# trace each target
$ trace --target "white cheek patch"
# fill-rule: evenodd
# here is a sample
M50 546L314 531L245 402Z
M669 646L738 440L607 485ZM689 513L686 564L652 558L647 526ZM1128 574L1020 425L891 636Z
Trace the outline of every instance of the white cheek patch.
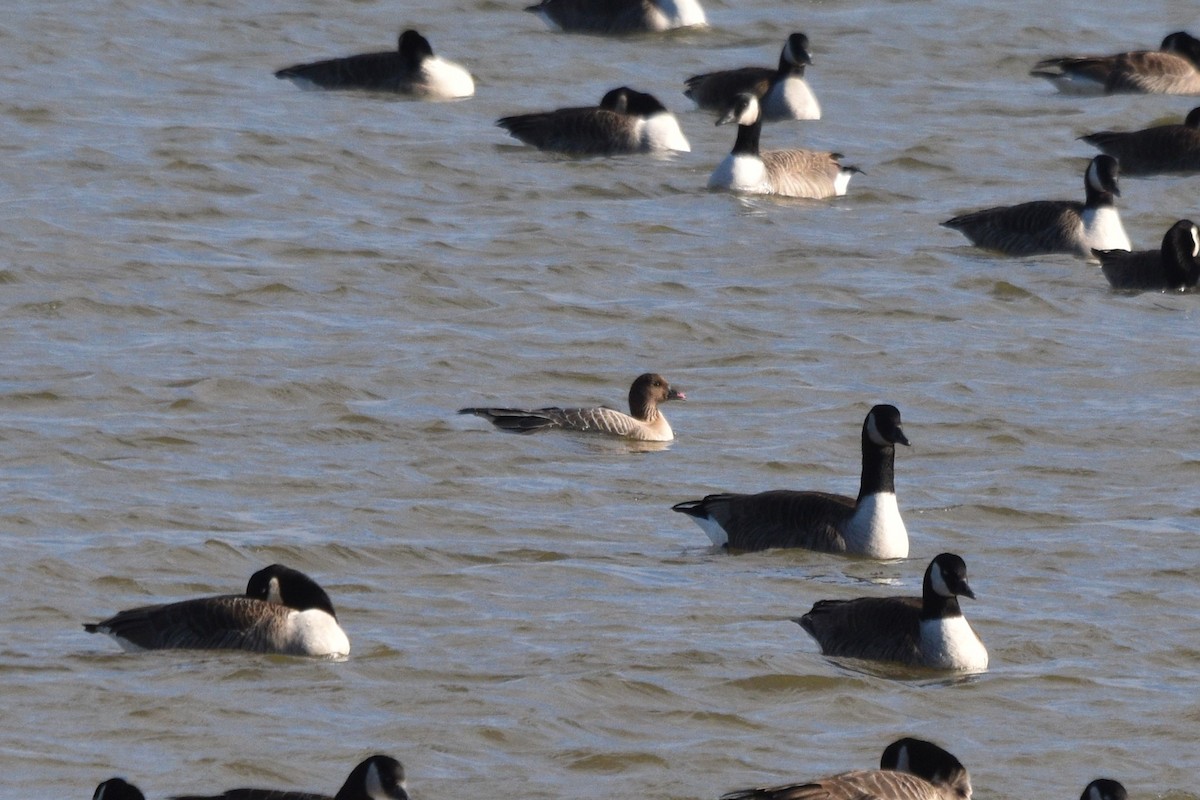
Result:
M947 585L940 565L936 565L931 572L931 585L935 592L941 596L945 597L949 597L953 596L953 592L951 592Z
M875 444L881 446L885 446L889 444L882 436L878 430L874 413L868 415L867 422L867 431L869 439Z
M1193 241L1193 249L1192 254L1193 258L1200 256L1200 229L1195 225L1191 225L1191 234Z
M283 604L280 587L279 579L276 577L272 577L269 582L266 600L271 603L279 604Z
M894 768L895 771L910 773L912 772L909 755L909 749L907 745L903 745L899 750L895 767Z
M1089 165L1086 172L1086 180L1089 186L1098 191L1103 191L1103 188L1101 184L1097 166L1097 162L1094 159Z

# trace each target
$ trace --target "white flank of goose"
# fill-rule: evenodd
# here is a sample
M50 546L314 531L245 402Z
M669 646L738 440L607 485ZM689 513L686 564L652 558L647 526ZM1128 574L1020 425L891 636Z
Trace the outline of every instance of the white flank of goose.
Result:
M672 29L708 25L705 13L697 0L540 0L542 2L524 9L541 17L550 27L564 31L600 34L623 34L641 32L660 32Z
M1118 250L1094 251L1094 255L1100 260L1103 273L1112 287L1119 290L1170 291L1193 288L1200 282L1200 229L1190 220L1184 219L1176 222L1164 235L1160 250L1132 252Z
M485 418L502 430L518 433L531 433L551 429L561 429L578 432L603 434L642 441L670 441L674 438L672 429L659 409L658 404L673 400L686 400L684 393L675 390L660 374L646 373L638 377L631 386L628 397L630 414L606 407L592 407L572 408L548 407L533 409L474 407L459 409L459 414L471 414Z
M1037 63L1031 75L1048 79L1063 93L1074 94L1146 93L1191 95L1200 94L1200 41L1185 32L1181 31L1166 35L1158 51L1133 51L1104 56L1060 57L1048 58Z
M331 599L317 583L301 572L276 564L256 572L249 580L245 594L210 597L125 610L102 622L84 624L86 632L108 634L127 650L186 649L232 649L258 652L313 656L346 655L349 651L349 641L338 623Z
M797 32L790 35L782 50L777 68L749 67L711 72L690 77L686 81L685 95L694 101L701 108L724 113L731 105L737 95L744 92L760 97L764 122L784 120L818 120L822 116L819 104L804 78L805 68L813 63L808 47L808 39L804 33Z
M716 546L743 552L783 547L797 547L827 552L845 553L880 559L905 558L910 544L898 507L894 487L894 456L896 444L909 445L902 429L899 411L892 405L876 405L867 415L862 426L862 468L858 498L821 492L780 490L751 494L716 494L674 505L672 510L691 516Z
M1174 172L1200 171L1200 106L1190 111L1182 124L1168 124L1130 132L1103 131L1078 137L1104 153L1118 159L1122 175L1150 175Z
M427 39L414 30L406 30L399 37L397 50L367 53L295 65L275 72L277 78L291 80L303 89L354 89L393 92L423 99L445 100L473 96L474 82L467 70L460 65L435 56Z
M514 137L541 150L574 155L609 155L690 151L690 146L683 134L676 118L654 96L626 87L619 87L606 93L598 106L565 108L550 111L502 117L497 123Z
M408 800L404 771L400 762L392 757L381 755L375 755L368 758L355 767L332 800ZM327 795L277 789L239 788L212 795L185 795L175 796L174 800L331 800Z
M941 224L960 231L976 246L1014 256L1025 256L1055 253L1072 253L1091 259L1093 250L1131 250L1131 245L1114 204L1114 197L1120 194L1117 184L1118 164L1112 156L1100 155L1092 159L1084 174L1085 201L1033 201L1011 206L995 207L959 215Z
M958 555L943 553L934 558L925 572L921 597L892 597L818 601L807 614L796 621L820 644L822 653L830 656L887 661L942 670L977 672L986 670L989 658L986 649L960 610L958 596L975 597L967 582L965 562Z

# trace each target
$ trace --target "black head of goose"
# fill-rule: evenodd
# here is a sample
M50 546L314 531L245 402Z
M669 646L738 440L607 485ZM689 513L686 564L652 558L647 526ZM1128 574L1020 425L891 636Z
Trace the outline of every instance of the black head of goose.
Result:
M810 611L796 621L817 641L823 654L831 656L897 662L908 666L979 673L988 667L988 655L985 647L962 614L957 597L976 597L967 582L966 565L960 556L944 552L933 559L924 574L921 598L907 596L818 601Z
M936 745L922 740L907 738L893 743L883 752L880 769L859 770L797 783L740 790L724 794L720 800L866 800L970 800L972 791L969 776L956 757Z
M1010 206L999 206L955 216L941 224L964 234L975 246L1014 256L1026 256L1056 253L1069 253L1091 258L1093 250L1131 250L1131 245L1116 209L1114 198L1120 194L1117 183L1118 163L1112 156L1100 155L1092 159L1084 173L1085 202L1049 200L1032 201Z
M1037 62L1030 75L1047 79L1062 92L1070 94L1139 93L1192 95L1200 93L1200 41L1182 30L1165 36L1158 50L1139 50L1103 56L1073 56L1048 58Z
M853 166L843 166L840 162L842 155L838 153L802 149L760 150L762 122L761 103L753 93L744 92L736 95L728 110L716 121L717 126L737 122L738 134L731 152L712 172L707 185L710 190L722 190L746 194L767 194L798 198L821 199L844 195L851 177L862 170Z
M674 438L672 429L659 408L659 404L674 400L686 400L685 394L675 389L660 374L646 373L639 376L631 386L628 399L630 410L629 414L607 407L585 407L573 408L547 407L531 409L485 407L471 407L460 409L458 414L472 414L486 419L502 430L518 433L531 433L555 428L584 433L597 433L643 441L670 441Z
M1103 131L1078 137L1104 153L1118 159L1122 173L1128 175L1150 175L1175 172L1200 171L1200 106L1188 113L1182 124L1162 125L1131 132Z
M428 40L418 32L410 29L400 34L397 50L361 54L294 65L274 72L277 78L290 80L301 88L334 89L353 89L392 92L427 99L453 99L474 95L474 82L467 70L460 65L435 56Z
M707 25L705 13L697 0L543 0L524 9L539 16L551 27L562 31L612 35L645 32L660 32L677 28Z
M495 123L509 132L514 138L545 151L576 155L615 155L675 151L690 152L690 145L684 136L676 118L652 95L626 87L619 87L606 93L598 106L561 108L553 111L506 116Z
M685 80L685 95L694 101L699 108L722 112L729 108L737 95L744 92L754 94L761 99L763 119L767 122L783 120L816 120L821 118L820 106L804 79L805 68L813 63L808 47L808 38L803 32L797 32L790 35L782 50L777 68L751 67L718 71L693 76Z
M1127 800L1128 796L1126 788L1117 780L1100 778L1092 781L1086 786L1081 795L1080 800Z
M92 800L145 800L143 793L135 786L118 777L114 777L100 783L95 790Z
M1094 255L1101 261L1101 269L1112 288L1120 290L1169 291L1194 288L1200 281L1200 230L1193 221L1185 219L1176 222L1164 235L1160 250L1132 252L1119 250L1111 251L1095 250Z
M373 755L356 766L332 800L408 800L404 771L400 762L392 757L381 755ZM240 788L227 790L217 795L176 795L172 800L330 800L329 795L275 789Z
M349 651L349 641L338 623L332 603L325 591L307 575L278 563L255 572L248 582L245 594L208 597L126 610L98 623L83 624L86 632L108 634L127 650L187 649L229 649L294 655L323 656L346 655Z
M902 428L899 410L890 405L876 405L864 419L861 436L862 468L858 498L822 492L778 490L752 494L716 494L674 505L672 510L691 516L717 546L741 552L783 547L797 547L821 551L845 553L880 559L905 558L909 550L908 536L897 505L894 484L895 444L909 445Z

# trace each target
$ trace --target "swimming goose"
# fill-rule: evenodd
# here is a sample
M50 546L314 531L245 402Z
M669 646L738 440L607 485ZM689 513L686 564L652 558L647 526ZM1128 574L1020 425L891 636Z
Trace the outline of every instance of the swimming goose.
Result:
M800 783L740 790L724 794L720 800L971 800L972 789L968 773L956 757L934 744L914 738L904 738L890 744L883 754L880 769L853 771Z
M400 762L393 758L382 755L374 755L357 765L332 800L408 800L404 771ZM330 800L329 795L282 790L250 788L230 789L218 795L196 795L176 796L173 800Z
M759 144L762 124L761 107L757 97L750 93L739 93L732 105L716 124L738 123L738 135L732 151L712 173L707 188L750 194L769 194L792 197L818 199L844 195L851 176L860 171L857 167L842 166L839 153L798 149L760 151Z
M362 54L295 65L275 72L277 78L291 80L302 88L341 89L359 89L393 92L425 99L452 99L473 96L474 82L467 70L460 65L435 56L427 39L414 30L405 30L399 37L397 50Z
M599 34L620 34L640 32L660 32L677 28L707 25L705 13L697 0L542 0L537 4L524 9L540 16L549 26L563 31Z
M1118 250L1108 251L1094 250L1094 255L1100 260L1103 273L1113 288L1121 290L1148 290L1169 291L1195 287L1200 281L1200 229L1189 219L1177 221L1164 235L1160 250L1132 252Z
M994 207L957 216L941 224L960 231L977 246L1015 256L1025 256L1053 253L1072 253L1091 258L1092 250L1130 250L1131 246L1114 204L1114 197L1120 194L1117 184L1118 164L1110 155L1100 155L1092 159L1084 173L1085 201L1033 201L1011 206Z
M862 426L862 470L858 499L823 492L778 490L752 494L716 494L674 505L672 510L692 516L717 547L745 551L784 547L798 547L827 552L847 553L880 559L906 558L909 547L906 529L897 505L894 487L894 456L896 444L909 445L902 429L899 411L892 405L876 405L867 415Z
M1049 58L1038 62L1030 75L1047 78L1063 93L1079 94L1115 93L1119 92L1194 95L1200 93L1200 41L1185 32L1179 31L1166 36L1158 51L1132 51L1106 56L1062 57Z
M988 655L985 647L961 613L958 596L975 597L967 582L966 564L958 555L943 553L934 558L925 572L921 597L892 597L818 601L798 622L820 645L822 653L831 656L899 662L907 665L946 670L979 672L987 669Z
M553 111L502 117L497 123L514 137L541 150L577 155L610 155L661 152L670 150L688 152L690 147L675 117L652 95L619 86L605 94L598 107L563 108Z
M1104 131L1078 137L1103 152L1118 159L1122 173L1129 175L1149 175L1172 172L1200 171L1200 107L1196 107L1188 114L1183 124L1168 124L1131 132Z
M736 95L748 91L761 99L763 121L794 120L817 120L821 118L820 106L804 78L805 67L813 63L808 50L808 39L804 33L797 32L790 35L782 50L777 68L747 67L696 75L686 79L686 96L695 101L699 108L723 112L731 106Z
M248 651L313 656L344 655L349 652L349 641L338 623L333 606L327 594L314 580L296 570L275 563L255 573L250 578L244 595L225 595L124 610L103 622L83 624L86 632L109 634L126 650L179 649L235 649Z
M1089 783L1081 795L1080 800L1127 800L1128 795L1126 789L1120 782L1110 779L1096 779Z
M556 428L579 432L598 433L643 441L672 441L673 430L657 406L661 403L673 400L686 400L684 393L672 388L665 378L658 374L647 373L639 376L631 386L628 399L630 414L606 407L568 408L550 407L530 409L469 407L458 410L460 414L473 414L487 419L500 429L517 433L531 433Z
M145 800L143 793L135 786L118 777L114 777L100 783L95 790L92 800Z

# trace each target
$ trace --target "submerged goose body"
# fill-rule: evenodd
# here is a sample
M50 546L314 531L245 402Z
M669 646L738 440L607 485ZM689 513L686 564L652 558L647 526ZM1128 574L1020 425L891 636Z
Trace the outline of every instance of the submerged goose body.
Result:
M971 800L972 788L969 775L958 759L940 747L924 740L905 738L890 744L881 758L880 769L859 770L803 782L735 791L723 795L721 800Z
M553 111L503 117L496 123L514 137L541 150L574 155L613 155L676 151L689 152L690 147L675 117L652 95L624 87L619 87L606 93L598 106L557 109Z
M694 101L700 108L723 112L731 106L739 93L750 93L760 98L763 121L796 120L816 120L821 118L820 105L804 79L805 68L813 63L808 49L808 40L805 34L798 32L790 35L782 50L777 68L751 67L711 72L690 77L686 81L685 95Z
M1170 291L1196 287L1200 280L1200 230L1194 222L1185 219L1175 223L1164 236L1160 250L1132 252L1122 251L1095 251L1105 277L1114 289L1125 290Z
M135 786L118 777L114 777L99 784L94 792L92 800L145 800L143 793Z
M1200 171L1200 106L1190 112L1183 123L1157 126L1132 132L1103 131L1079 137L1084 141L1094 146L1102 152L1118 159L1122 173L1130 175L1149 175L1173 172Z
M760 151L759 143L762 125L761 108L757 97L749 93L740 93L736 98L732 107L717 121L717 125L737 122L738 134L732 151L712 173L707 188L746 194L766 194L800 198L821 199L844 195L853 174L860 172L857 167L841 165L839 153L799 149Z
M424 99L453 99L474 95L474 82L467 70L459 65L435 56L427 39L414 30L406 30L400 35L397 50L367 53L295 65L275 72L277 78L291 80L303 88L334 89L355 89L392 92Z
M1131 245L1114 204L1114 197L1120 195L1117 183L1118 164L1111 156L1101 155L1091 161L1085 173L1085 202L1044 200L991 208L959 215L941 225L960 231L976 246L1014 256L1025 256L1055 253L1070 253L1092 258L1092 250L1130 250Z
M563 31L599 34L621 34L641 32L660 32L677 28L707 25L706 15L697 0L543 0L525 10L538 15L550 26Z
M276 564L256 572L249 580L245 594L210 597L125 610L102 622L83 625L87 632L108 634L127 650L186 649L233 649L257 652L315 656L344 655L349 652L349 641L338 623L330 598L314 580L293 569Z
M674 505L672 510L691 516L716 546L743 552L784 547L797 547L826 552L845 553L880 559L905 558L910 544L898 507L894 487L894 456L896 444L909 445L902 429L899 410L889 405L877 405L867 414L862 427L862 470L858 498L821 492L780 490L751 494L716 494Z
M357 765L335 796L321 794L283 790L251 788L232 789L216 795L178 795L173 800L408 800L403 767L398 760L385 755L374 755Z
M658 407L660 403L675 400L685 400L686 396L672 387L661 375L646 372L633 382L629 392L629 414L607 407L517 409L513 408L473 407L460 409L459 414L471 414L485 418L502 430L518 433L532 433L555 428L584 433L597 433L643 441L670 441L674 438L672 429Z
M1134 51L1104 56L1062 57L1048 58L1037 63L1031 75L1048 79L1063 93L1080 94L1143 93L1191 95L1200 94L1200 41L1181 30L1165 37L1158 51Z
M820 645L822 653L830 656L887 661L934 669L977 672L987 669L988 655L982 642L963 616L958 601L958 596L975 597L967 582L965 562L957 555L944 553L934 558L925 572L921 597L860 598L849 600L821 600L797 621Z

